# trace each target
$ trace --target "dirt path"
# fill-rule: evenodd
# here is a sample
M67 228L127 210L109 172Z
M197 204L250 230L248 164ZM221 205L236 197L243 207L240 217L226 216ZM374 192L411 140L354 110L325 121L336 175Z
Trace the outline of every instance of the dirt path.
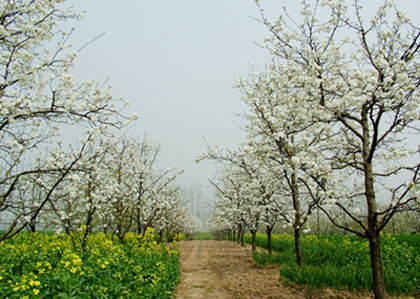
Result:
M180 241L179 246L182 278L177 291L174 295L177 299L197 298L202 299L210 298L227 299L249 299L254 298L258 299L279 298L295 299L308 298L325 298L329 299L336 298L354 299L373 298L372 294L367 292L357 293L325 289L321 291L288 284L280 280L278 266L260 266L252 258L250 247L242 247L235 243L224 241Z
M182 279L174 298L184 299L189 298L219 298L224 299L233 298L224 289L223 284L212 264L213 253L219 250L221 243L214 241L184 241L179 244Z
M249 247L244 248L235 243L224 241L184 241L179 244L182 277L181 282L175 295L176 299L193 298L221 298L219 299L241 298L311 298L303 296L301 290L281 284L279 280L278 268L274 266L268 267L263 267L255 263L252 257L251 251Z

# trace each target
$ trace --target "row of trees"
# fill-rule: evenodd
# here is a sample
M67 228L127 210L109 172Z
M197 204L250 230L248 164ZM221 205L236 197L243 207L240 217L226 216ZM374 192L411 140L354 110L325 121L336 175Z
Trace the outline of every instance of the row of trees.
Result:
M77 84L70 72L78 53L69 51L67 44L72 32L62 32L59 28L60 22L81 18L75 11L62 9L64 1L20 0L16 1L1 1L0 6L0 193L0 219L10 225L0 234L0 241L10 238L27 227L34 231L39 227L51 229L54 225L70 234L82 228L85 241L88 234L94 230L113 231L123 242L126 232L134 230L141 234L149 227L153 227L161 234L172 232L190 231L200 225L195 219L188 216L187 208L182 205L182 199L176 180L183 170L173 167L163 171L156 169L156 163L161 147L146 137L142 140L124 137L115 137L121 128L138 118L135 114L129 117L122 115L123 109L129 104L125 100L112 98L109 88L105 89L90 80L81 84ZM64 130L85 131L77 146L72 146L60 134Z
M280 221L293 228L298 265L303 263L300 239L303 227L315 209L321 210L335 226L369 240L375 298L386 298L380 243L380 234L397 213L419 209L419 146L417 138L419 131L420 31L392 1L385 1L369 21L365 21L366 13L358 1L313 0L303 1L299 19L286 9L276 22L269 22L260 6L262 21L271 32L264 47L271 51L272 60L265 70L253 73L249 78L239 80L237 84L249 109L245 116L248 121L246 129L248 136L240 149L223 152L216 147L200 155L196 160L211 159L222 164L219 180L213 183L219 198L209 225L214 231L249 230L254 235L258 227L264 225L269 236L274 225ZM346 6L350 1L353 7Z

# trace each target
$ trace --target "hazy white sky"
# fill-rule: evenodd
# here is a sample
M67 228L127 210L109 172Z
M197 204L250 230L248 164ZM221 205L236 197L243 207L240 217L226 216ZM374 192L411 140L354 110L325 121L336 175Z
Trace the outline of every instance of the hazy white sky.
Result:
M102 83L109 77L107 84L111 86L114 97L122 97L131 102L131 106L126 112L127 116L136 111L140 121L128 133L141 137L147 132L148 136L163 145L163 155L159 158L162 168L175 164L185 169L182 184L186 186L197 183L205 184L214 176L215 168L210 161L195 165L193 158L207 148L204 137L211 147L216 141L222 147L235 147L245 139L245 133L236 127L245 124L242 119L234 115L246 109L240 100L240 93L230 87L234 82L234 76L245 77L250 73L250 65L261 69L270 59L270 54L253 43L263 43L264 37L269 35L266 27L250 17L259 18L259 11L253 0L157 0L153 1L133 0L71 0L66 4L73 4L76 11L85 12L82 21L70 23L77 29L71 41L75 49L106 31L106 34L84 49L77 60L73 73L79 82L89 79ZM265 8L268 17L274 20L282 10L283 6L298 6L299 0L260 0L261 5ZM405 11L409 10L414 16L418 11L420 0L394 0ZM366 0L366 5L374 3L375 8L381 0Z
M85 12L83 20L70 23L76 30L70 42L75 49L106 31L105 35L83 49L75 63L73 73L79 82L89 79L103 83L109 76L107 84L111 86L114 97L122 97L132 103L126 113L136 112L140 120L128 133L142 137L146 131L148 136L162 145L164 151L159 161L163 168L175 164L185 169L183 184L188 185L196 183L206 184L214 175L215 169L211 162L194 163L193 158L207 148L204 139L212 146L216 141L220 146L235 147L245 138L245 133L237 127L244 123L235 113L240 113L246 108L240 100L240 93L230 87L234 82L234 75L247 76L250 68L249 64L261 67L270 59L269 53L255 45L253 41L261 43L268 33L265 27L251 18L260 16L258 9L252 0L182 1L146 1L78 0L70 2L76 11Z

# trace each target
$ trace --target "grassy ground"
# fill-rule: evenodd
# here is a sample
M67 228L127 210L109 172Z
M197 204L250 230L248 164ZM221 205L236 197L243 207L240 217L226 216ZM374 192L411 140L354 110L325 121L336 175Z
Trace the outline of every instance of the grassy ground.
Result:
M209 232L201 232L192 237L193 240L214 240L214 236Z
M372 278L369 254L369 245L367 240L352 236L337 235L333 236L321 236L320 242L315 235L302 236L301 240L304 262L303 266L297 267L294 245L294 239L292 235L283 234L281 235L273 235L273 248L274 254L270 255L263 253L254 253L254 259L259 263L281 264L280 275L289 281L310 286L321 289L327 286L338 289L365 290L372 290ZM386 289L390 294L401 295L415 295L420 297L420 289L419 285L420 277L420 246L419 237L415 235L394 235L386 234L381 237L381 251L385 277ZM267 249L267 235L259 233L256 241L257 245ZM245 239L247 243L251 243L251 234L246 234Z

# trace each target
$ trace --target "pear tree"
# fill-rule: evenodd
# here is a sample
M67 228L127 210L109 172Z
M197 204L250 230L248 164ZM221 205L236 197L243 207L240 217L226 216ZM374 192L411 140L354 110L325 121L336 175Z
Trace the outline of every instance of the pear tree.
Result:
M40 147L60 140L59 132L61 127L82 126L104 131L111 127L120 128L132 119L121 115L122 109L128 104L126 101L113 99L109 89L104 89L98 84L90 80L80 84L75 80L70 71L79 52L70 50L68 42L72 32L64 32L59 29L59 24L69 20L80 19L80 15L69 9L65 9L65 2L60 0L45 1L41 0L19 0L0 2L0 17L2 21L0 27L0 149L2 158L0 164L0 213L2 218L8 220L11 224L1 236L0 240L8 239L25 227L32 216L38 214L45 205L34 205L30 210L24 202L23 196L28 190L28 183L45 181L56 177L56 182L51 184L55 189L67 175L80 157L70 152L63 156L62 161L57 161L52 149L48 150L50 156L43 160L52 163L34 162L33 157L39 156ZM54 171L57 175L44 177ZM68 157L73 157L73 161L68 161ZM62 147L58 146L58 151L62 151ZM52 194L52 189L45 195Z
M303 1L299 18L287 10L274 22L269 21L262 10L262 21L268 28L271 34L266 40L273 57L269 76L263 76L264 86L270 86L270 82L276 82L276 88L268 90L281 104L281 108L273 111L278 118L267 119L273 124L280 120L282 125L289 115L299 118L299 137L289 137L285 150L290 148L289 143L305 141L311 150L306 149L303 156L294 159L300 169L311 176L303 187L313 186L310 195L325 204L319 206L335 225L369 240L374 296L380 299L387 297L381 256L380 235L395 214L415 206L419 193L419 144L412 137L419 133L419 68L420 30L392 1L384 1L369 19L359 1L329 0ZM256 110L269 111L270 106L259 105L260 97L255 96ZM283 138L292 127L286 126L277 133L278 137ZM334 209L328 209L328 204L338 208L344 219L331 213ZM347 225L351 221L358 224L356 228ZM307 165L318 172L310 174Z

